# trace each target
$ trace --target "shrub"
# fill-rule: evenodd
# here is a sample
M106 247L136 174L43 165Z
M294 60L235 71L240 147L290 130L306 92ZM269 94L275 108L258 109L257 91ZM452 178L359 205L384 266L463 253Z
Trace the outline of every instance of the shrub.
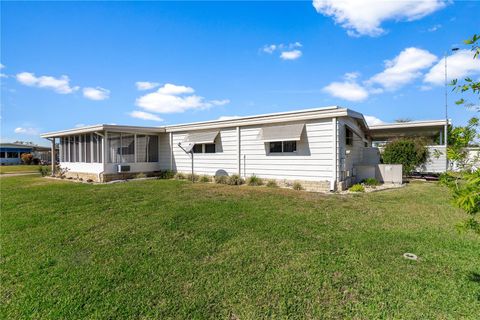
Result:
M64 175L70 170L67 168L63 168L58 165L55 168L55 174L54 172L55 177L63 179L67 176ZM69 179L72 179L70 176Z
M456 180L456 179L452 174L448 172L443 172L445 173L440 174L439 179L440 180L438 180L440 184L449 187L454 187Z
M302 185L298 182L294 182L292 186L293 189L296 190L303 190L303 189Z
M28 165L32 164L33 159L33 155L29 153L24 153L21 155L21 159L24 164Z
M415 170L415 168L425 163L428 158L428 150L426 147L426 143L421 139L417 139L401 138L403 139L398 139L387 144L382 154L382 162L388 164L402 164L404 174L409 174Z
M145 173L137 173L135 176L136 179L140 179L145 178L147 177Z
M159 175L158 178L161 179L171 179L175 177L175 173L171 170L162 170Z
M187 174L186 178L187 180L195 182L199 180L199 176L196 174Z
M365 192L365 189L363 185L359 184L355 184L352 186L348 189L350 192Z
M362 181L362 182L364 185L371 186L376 186L380 185L380 182L374 178L367 178Z
M221 184L226 184L227 182L228 176L222 175L218 175L220 176L215 176L214 179L216 183Z
M51 167L49 166L40 166L39 169L38 169L42 177L48 176L51 175Z
M184 174L180 172L177 172L174 176L175 179L178 180L182 180L186 178Z
M227 182L228 185L241 185L245 182L244 181L240 176L236 175L232 175L228 177Z
M268 180L266 186L269 187L274 188L278 187L277 182L274 180Z
M207 183L211 181L211 178L210 177L206 175L203 175L201 176L199 181L203 183Z
M253 175L247 179L249 180L247 181L248 185L253 186L258 186L263 185L263 180L259 177L255 175Z

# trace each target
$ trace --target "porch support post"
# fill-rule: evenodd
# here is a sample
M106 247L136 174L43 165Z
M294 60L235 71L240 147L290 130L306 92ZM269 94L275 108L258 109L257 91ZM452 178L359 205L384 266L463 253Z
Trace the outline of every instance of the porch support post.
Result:
M169 132L169 136L170 152L170 170L173 171L173 136L172 132Z
M331 191L335 191L336 189L337 175L337 164L338 166L337 159L337 148L338 150L337 141L338 137L337 122L337 118L335 117L333 118L332 119L332 128L333 144L332 148L333 154L332 153L333 158L332 165L332 178L330 188Z
M236 128L237 136L237 158L238 164L237 162L238 168L238 176L241 177L241 134L241 130L239 126Z
M54 136L51 140L51 171L52 177L55 173L56 157L55 142L55 138Z
M449 166L448 153L447 154L448 140L448 119L446 119L446 123L444 129L444 140L445 152L446 166L445 170L448 170Z
M135 132L134 137L134 163L138 162L137 161L137 135Z

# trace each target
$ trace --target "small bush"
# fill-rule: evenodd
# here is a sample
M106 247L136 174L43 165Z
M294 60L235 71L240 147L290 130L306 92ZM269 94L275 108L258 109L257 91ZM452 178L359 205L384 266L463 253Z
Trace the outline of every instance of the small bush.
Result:
M409 174L414 171L415 168L423 164L427 161L429 154L425 141L421 139L401 138L387 144L382 154L382 162L388 164L403 164L403 174Z
M49 166L40 166L39 169L38 169L42 177L48 176L51 175L51 167Z
M439 176L439 180L438 180L440 184L448 187L452 187L455 185L456 179L452 174L448 172L444 172Z
M226 184L228 179L228 176L222 175L218 176L216 176L214 177L215 183L222 184Z
M367 178L362 181L362 182L364 185L371 186L376 186L380 185L380 182L374 178Z
M24 153L22 154L21 155L21 159L24 164L28 165L32 164L33 159L33 155L29 153Z
M161 179L171 179L175 177L175 173L171 170L162 170L159 175L158 178Z
M278 187L277 182L274 180L268 180L266 186L271 188L275 188Z
M236 175L232 175L228 177L227 182L228 185L241 185L245 182L244 181L240 176Z
M206 175L202 175L199 180L200 182L205 183L211 182L211 178L210 177Z
M365 189L363 185L359 184L355 184L352 186L348 189L350 192L365 192Z
M178 180L182 180L186 178L184 174L180 172L177 172L174 176L175 179Z
M196 174L187 174L186 178L187 180L195 182L199 180L199 176Z
M147 177L145 173L139 173L135 175L135 178L138 179L146 178Z
M95 182L91 179L87 179L86 182L91 183Z
M253 186L258 186L263 185L263 181L260 177L253 175L252 176L248 178L248 185Z
M293 189L296 190L303 190L303 189L302 185L298 182L294 182L292 186Z

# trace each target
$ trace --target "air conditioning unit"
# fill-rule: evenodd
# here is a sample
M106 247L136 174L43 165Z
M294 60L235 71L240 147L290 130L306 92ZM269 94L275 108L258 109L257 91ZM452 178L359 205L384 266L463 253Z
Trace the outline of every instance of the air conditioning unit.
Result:
M130 172L130 166L128 165L118 165L117 170L117 172L121 173L122 172Z

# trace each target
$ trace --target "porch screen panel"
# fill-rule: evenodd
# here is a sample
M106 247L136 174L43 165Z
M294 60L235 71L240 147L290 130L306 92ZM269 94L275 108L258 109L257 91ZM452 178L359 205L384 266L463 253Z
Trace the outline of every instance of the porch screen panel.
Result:
M74 142L74 136L70 136L69 139L69 162L74 162L74 151L75 147Z
M63 144L63 138L60 138L59 141L59 161L62 162L63 162L63 149L64 151Z
M158 136L154 135L149 135L148 138L148 162L158 162Z
M97 146L98 136L95 134L93 134L92 137L92 141L91 141L93 148L92 158L92 162L96 163L97 161L98 163L98 153Z
M108 162L111 163L120 163L121 161L121 135L117 133L109 133L107 143L108 141L107 151L108 149Z
M131 163L135 161L134 154L135 150L135 146L134 135L130 134L123 134L122 132L121 137L121 162L124 163Z
M147 162L148 156L148 151L147 136L145 135L137 135L137 142L136 140L137 146L137 162Z
M74 161L72 162L79 162L79 136L74 136Z
M89 163L92 162L91 159L91 134L87 134L85 137L85 162Z
M78 162L84 162L84 156L85 152L84 143L84 137L83 135L79 135L78 137L79 155Z

